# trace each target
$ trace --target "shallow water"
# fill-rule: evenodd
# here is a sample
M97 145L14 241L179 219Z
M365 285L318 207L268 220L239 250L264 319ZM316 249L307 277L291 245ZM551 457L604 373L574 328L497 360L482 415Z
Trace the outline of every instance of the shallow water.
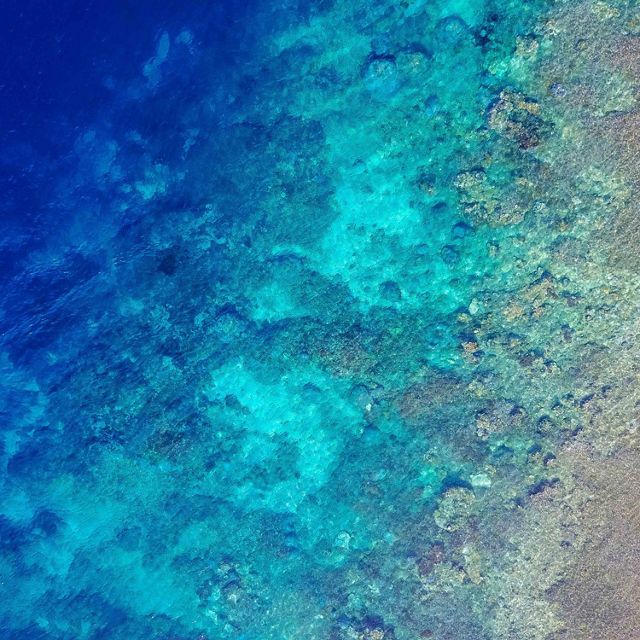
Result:
M2 243L1 366L0 625L2 638L374 639L539 637L500 627L515 523L533 498L559 481L552 464L558 446L581 431L592 380L585 372L592 351L615 335L600 306L599 273L579 261L615 195L591 175L565 175L567 133L562 91L541 70L554 55L553 38L541 27L554 2L381 1L255 2L238 5L119 3L109 6L31 2L7 8L2 69Z

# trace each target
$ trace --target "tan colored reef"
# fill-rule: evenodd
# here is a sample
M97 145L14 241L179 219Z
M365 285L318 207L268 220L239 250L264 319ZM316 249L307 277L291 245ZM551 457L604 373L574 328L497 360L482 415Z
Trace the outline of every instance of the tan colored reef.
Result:
M559 98L548 102L563 130L563 142L549 153L558 181L582 183L574 198L579 207L591 184L592 203L603 211L592 227L586 244L570 259L585 282L598 283L602 308L586 319L584 361L576 376L576 391L586 392L579 405L584 428L562 446L552 464L559 482L533 496L518 525L506 535L513 546L508 570L496 579L497 603L494 634L500 638L571 640L637 640L640 636L640 449L637 432L640 407L640 364L637 359L639 291L640 271L640 103L640 7L634 2L561 2L541 26L544 54L540 59L536 80ZM560 253L555 259L567 263L568 253Z
M565 631L557 637L576 640L635 640L640 632L640 511L640 474L637 451L631 449L605 457L582 449L566 452L567 463L571 464L576 479L589 493L588 499L578 514L588 536L578 558L570 565L563 578L550 592L551 600L559 604Z

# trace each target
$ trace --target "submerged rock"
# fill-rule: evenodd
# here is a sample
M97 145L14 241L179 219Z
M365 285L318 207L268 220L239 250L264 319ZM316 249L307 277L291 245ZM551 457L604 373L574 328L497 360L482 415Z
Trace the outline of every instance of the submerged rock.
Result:
M456 15L449 15L438 22L436 29L436 37L441 46L452 48L458 48L471 41L472 34L466 22L460 17Z
M442 109L439 98L435 95L430 95L420 103L416 108L427 117L432 118L440 113Z
M379 285L379 289L380 295L382 299L388 302L393 303L400 302L402 298L402 294L401 290L399 286L396 282L392 281L385 281Z
M466 526L472 513L475 500L475 494L470 490L463 487L455 487L446 490L439 500L438 507L434 513L434 519L437 526L446 531L452 532L457 531Z
M362 70L362 77L366 89L374 98L382 100L390 98L396 92L399 87L400 83L399 75L396 63L395 57L391 55L381 55L371 54L368 58Z
M459 254L459 250L455 247L451 245L445 245L442 249L440 254L443 261L444 262L449 265L452 265L458 262L460 257Z

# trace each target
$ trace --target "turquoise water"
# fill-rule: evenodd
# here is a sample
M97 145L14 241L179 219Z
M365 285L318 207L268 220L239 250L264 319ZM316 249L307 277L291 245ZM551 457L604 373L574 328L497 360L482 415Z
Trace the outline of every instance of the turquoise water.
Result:
M469 639L502 638L494 623L504 602L499 587L509 552L509 519L554 480L554 447L581 427L575 340L585 305L563 226L569 197L548 192L559 184L555 155L562 146L562 113L534 71L553 51L539 27L552 2L338 1L212 7L115 9L115 16L84 17L65 41L65 22L26 37L69 48L70 73L78 82L63 101L54 90L25 116L33 125L15 124L2 157L11 190L4 221L1 372L2 466L0 504L0 625L2 638L93 639ZM598 212L589 210L571 241L585 239ZM107 50L94 50L75 30L106 41ZM63 61L54 57L46 73L64 75Z

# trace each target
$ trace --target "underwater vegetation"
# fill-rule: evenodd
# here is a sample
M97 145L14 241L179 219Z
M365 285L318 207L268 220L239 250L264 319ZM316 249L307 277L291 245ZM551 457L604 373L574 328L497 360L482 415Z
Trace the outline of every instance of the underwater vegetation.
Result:
M637 640L640 633L638 368L639 244L640 5L630 0L401 0L284 0L279 3L78 3L8 2L2 32L0 185L0 638L10 640L299 640Z

